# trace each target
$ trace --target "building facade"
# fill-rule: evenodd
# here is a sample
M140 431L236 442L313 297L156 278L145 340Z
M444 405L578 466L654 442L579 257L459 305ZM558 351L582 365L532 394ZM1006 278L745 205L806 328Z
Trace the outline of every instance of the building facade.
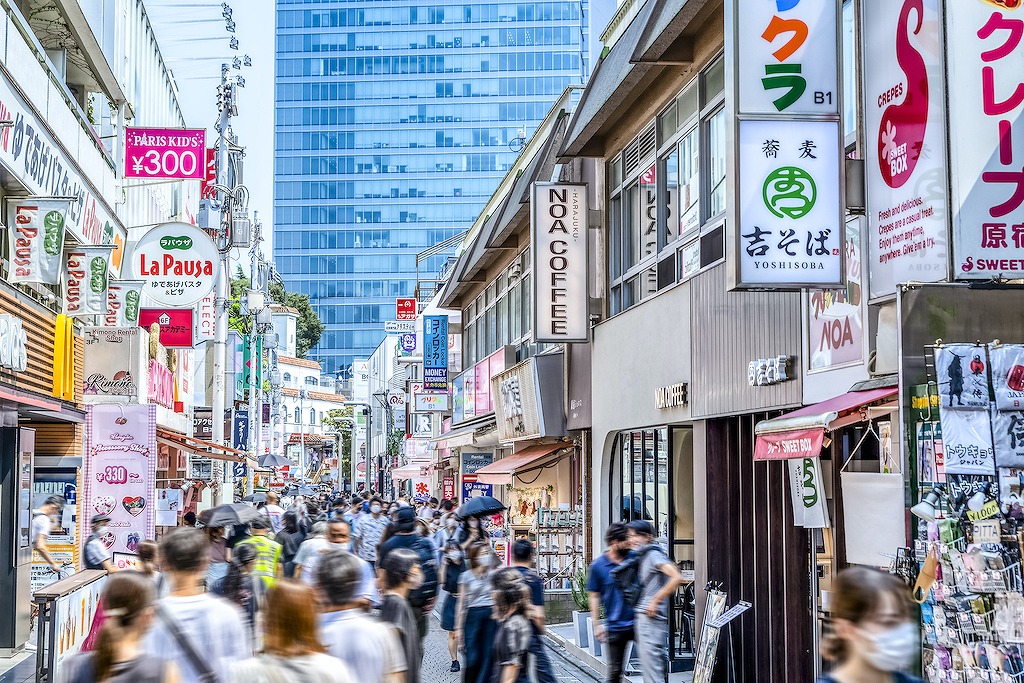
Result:
M447 253L417 264L416 253L468 230L538 124L566 85L583 83L588 72L589 2L585 0L533 3L486 2L471 4L400 2L318 3L315 8L297 0L279 0L277 18L275 121L275 262L289 290L308 294L326 328L321 344L310 353L329 374L344 370L357 358L367 358L383 337L382 322L393 318L393 298L415 294L417 270L434 275Z

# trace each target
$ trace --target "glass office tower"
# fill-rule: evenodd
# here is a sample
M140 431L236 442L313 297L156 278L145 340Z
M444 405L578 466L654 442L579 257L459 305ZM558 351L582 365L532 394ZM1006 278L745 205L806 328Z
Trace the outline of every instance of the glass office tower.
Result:
M394 298L415 294L417 253L468 229L550 106L566 86L584 82L588 67L587 0L536 2L421 3L409 0L277 0L274 259L288 289L306 293L327 328L319 346L309 353L330 374L347 368L355 358L367 358L384 336L383 322L395 318ZM429 276L436 274L443 257L420 267Z

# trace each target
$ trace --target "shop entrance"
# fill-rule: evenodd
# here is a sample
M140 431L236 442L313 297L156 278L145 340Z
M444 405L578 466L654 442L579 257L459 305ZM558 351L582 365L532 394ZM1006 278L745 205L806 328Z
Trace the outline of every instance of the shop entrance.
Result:
M692 660L694 645L694 508L693 431L691 427L662 426L648 429L622 432L616 436L613 447L609 522L645 519L653 524L659 539L667 545L669 555L677 564L688 581L673 600L670 621L670 658L674 670L686 668L685 663Z

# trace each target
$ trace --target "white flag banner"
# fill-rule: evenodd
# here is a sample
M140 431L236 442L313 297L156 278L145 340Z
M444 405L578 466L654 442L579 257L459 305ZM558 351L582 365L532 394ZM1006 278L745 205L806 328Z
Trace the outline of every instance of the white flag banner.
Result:
M110 257L114 247L110 246L91 246L70 248L66 254L65 291L65 313L70 316L105 315L107 310L107 300L109 277Z
M997 409L1005 411L1024 411L1024 345L1015 344L1011 345L989 345L989 356L991 365L993 390Z
M980 345L962 344L950 344L935 348L935 359L941 408L956 410L980 410L987 414L989 403L989 391L986 355L986 348Z
M968 474L995 475L995 462L989 411L951 409L943 403L940 407L940 420L944 449L944 465L946 474Z
M794 517L794 525L806 528L827 528L831 527L823 482L821 475L819 458L795 458L787 460Z
M142 293L145 281L131 280L113 280L108 285L106 314L103 319L103 327L133 327L138 325Z
M9 249L9 264L8 281L12 283L28 283L59 284L64 264L63 251L66 225L72 199L24 198L8 202Z

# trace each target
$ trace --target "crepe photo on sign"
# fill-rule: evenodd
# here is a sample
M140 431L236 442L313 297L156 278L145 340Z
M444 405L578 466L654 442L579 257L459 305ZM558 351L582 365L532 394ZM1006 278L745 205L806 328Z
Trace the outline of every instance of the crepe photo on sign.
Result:
M1014 344L1012 345L989 345L989 356L991 365L992 385L997 409L1007 411L1024 411L1024 345Z
M992 409L992 429L994 440L996 465L1001 468L1024 468L1024 412L1012 411L1003 411Z
M987 410L989 403L989 393L986 348L980 345L960 344L949 344L935 349L935 358L941 409Z
M993 475L995 470L995 463L988 411L950 409L943 404L940 408L940 420L944 450L944 465L946 474L972 474Z

